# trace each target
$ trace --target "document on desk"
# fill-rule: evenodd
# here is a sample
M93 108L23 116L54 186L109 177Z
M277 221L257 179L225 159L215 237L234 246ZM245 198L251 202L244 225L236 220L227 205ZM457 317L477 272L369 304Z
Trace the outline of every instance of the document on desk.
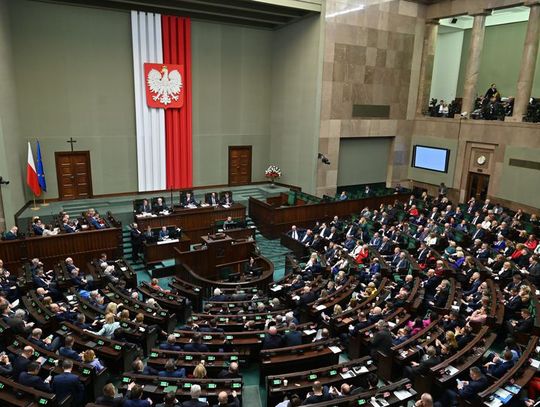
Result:
M348 371L344 373L340 373L343 379L348 379L356 376L356 375L353 370L348 370Z
M313 329L307 329L303 331L304 334L308 336L315 334L317 331Z
M229 209L230 207L230 205L225 204L221 206L224 208Z
M506 390L502 388L499 388L495 393L495 397L498 398L505 404L510 401L510 400L513 396L513 394Z
M412 393L411 393L407 390L398 390L394 392L394 395L401 401L406 399L410 397L412 397Z
M316 309L318 311L326 309L326 305L322 304L321 304L317 306Z
M461 371L458 369L450 365L448 365L446 369L447 374L451 376L453 376Z
M535 359L531 359L531 366L536 369L539 369L540 367L540 361Z
M179 239L168 239L166 240L158 241L157 244L159 245L175 243L179 242Z
M485 401L484 404L489 407L498 407L503 405L502 401L496 397L494 397L493 400L489 401Z
M280 291L283 287L281 285L277 285L271 288L271 290L275 292Z
M329 348L332 352L336 354L337 353L341 353L342 351L342 349L338 346L330 346Z

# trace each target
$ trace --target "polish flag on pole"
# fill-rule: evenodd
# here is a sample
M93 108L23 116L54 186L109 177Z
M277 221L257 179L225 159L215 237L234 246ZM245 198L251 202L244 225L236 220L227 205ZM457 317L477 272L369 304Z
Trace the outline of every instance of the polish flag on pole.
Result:
M28 141L28 149L27 172L27 183L30 188L35 196L40 196L41 191L35 165L31 145Z

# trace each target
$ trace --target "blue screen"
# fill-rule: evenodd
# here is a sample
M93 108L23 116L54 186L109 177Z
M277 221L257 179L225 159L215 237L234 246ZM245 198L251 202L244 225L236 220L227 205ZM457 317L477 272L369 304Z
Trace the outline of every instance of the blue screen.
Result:
M414 146L413 167L416 167L436 171L443 172L447 172L447 160L449 151L445 149L434 148L421 146L416 145L418 146Z

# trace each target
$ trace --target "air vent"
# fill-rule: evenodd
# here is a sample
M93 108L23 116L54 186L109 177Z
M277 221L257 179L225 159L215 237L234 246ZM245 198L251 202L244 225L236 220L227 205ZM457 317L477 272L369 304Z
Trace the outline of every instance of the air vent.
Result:
M524 168L536 170L540 170L540 162L531 161L527 160L515 159L510 159L509 161L509 165L511 166Z
M390 114L390 105L361 105L355 104L353 106L352 117L375 118L389 118Z

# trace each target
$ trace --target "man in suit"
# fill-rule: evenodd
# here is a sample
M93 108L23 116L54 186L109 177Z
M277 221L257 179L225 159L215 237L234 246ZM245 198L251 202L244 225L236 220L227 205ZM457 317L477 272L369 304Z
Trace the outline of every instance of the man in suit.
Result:
M159 233L158 237L160 241L169 239L169 232L166 226L162 226L162 227Z
M262 344L262 349L274 349L279 348L283 346L283 338L278 333L276 326L271 326L268 330L267 334L266 334Z
M192 342L185 345L184 347L184 351L187 352L208 352L208 349L207 345L202 343L202 338L201 334L198 333L193 336L192 341Z
M145 375L153 375L157 376L159 372L155 369L149 366L145 366L142 360L140 359L136 359L132 364L132 372L136 374Z
M160 403L155 406L157 407L180 407L180 404L176 397L176 393L172 391L166 394L163 399L163 403Z
M152 401L149 398L144 400L142 398L143 394L143 390L142 386L135 384L131 389L129 393L123 401L123 407L149 407L152 405Z
M499 379L506 374L506 372L514 366L513 357L511 350L506 350L505 349L502 360L497 354L492 361L487 363L485 366L487 370L487 373Z
M72 359L65 359L62 364L63 373L56 375L52 380L51 387L57 398L57 400L63 400L68 396L72 396L72 407L80 407L84 405L85 388L78 376L72 373L73 363Z
M213 206L217 206L219 203L219 199L216 193L214 192L210 193L212 194L207 194L206 199L206 203Z
M181 351L182 349L180 345L176 343L176 339L175 335L171 334L172 335L168 335L166 342L164 342L159 345L159 349L171 351Z
M489 383L486 377L484 376L479 368L475 366L470 368L469 373L472 381L464 381L458 384L458 394L462 399L466 400L470 400L474 399L477 395L488 387Z
M139 206L138 211L139 215L141 213L150 213L152 212L152 208L147 199L143 199L143 203Z
M39 348L42 348L52 352L55 352L60 346L60 338L56 337L52 339L49 337L42 339L42 333L43 335L42 329L38 328L34 328L31 335L28 340L33 344Z
M332 400L333 396L329 393L325 391L320 381L314 381L312 388L312 392L308 393L308 394L302 405L316 404L318 403Z
M297 229L296 225L292 225L291 230L287 233L289 237L290 237L298 241L300 241L302 236L301 235L299 231Z
M32 225L32 229L35 235L37 236L41 236L43 235L44 227L41 220L38 218L36 218L34 223Z
M231 362L228 368L229 369L224 369L219 372L217 378L222 379L240 378L241 376L239 373L239 366L237 362Z
M18 309L11 315L1 315L7 324L11 329L13 334L18 335L22 335L26 337L32 331L34 324L33 322L25 322L26 312L22 309ZM6 313L9 309L6 302Z
M485 234L485 232L480 223L478 223L477 225L476 223L476 227L475 231L472 232L472 236L471 240L473 240L473 241L477 239L481 240L484 238Z
M191 192L189 192L189 191L184 194L182 201L182 206L196 205L196 202L194 197Z
M508 321L506 325L508 332L512 335L518 333L531 333L534 323L534 321L528 308L523 308L521 311L521 320L512 320Z
M50 393L51 389L50 385L42 379L39 375L40 365L36 362L30 362L27 366L26 371L21 372L18 378L18 382L23 385L33 388L37 390Z
M382 243L382 240L378 232L375 232L373 236L369 243L369 245L375 248L375 249L379 249Z
M439 364L441 361L440 357L437 354L437 349L433 346L429 346L426 351L426 354L422 356L419 363L415 362L411 362L411 366L407 366L404 368L403 375L408 378L412 380L415 376L428 374L431 368Z
M300 241L300 242L306 246L310 246L312 243L314 238L313 236L313 232L311 229L307 229L306 232Z
M97 405L111 407L121 407L123 402L123 397L117 395L116 387L111 383L107 383L103 388L103 394L97 397L95 402Z
M209 299L209 301L222 302L227 301L227 296L224 294L222 292L220 288L215 288L213 292L213 294Z
M229 192L225 192L221 200L221 204L224 205L231 205L233 204L233 200L232 197Z
M372 358L376 358L379 351L388 355L393 345L392 340L392 336L388 328L388 323L382 320L379 320L376 325L377 331L371 339L370 348L370 353Z
M525 274L528 274L528 278L536 287L540 287L540 265L539 256L537 255L532 255L529 259L529 265L527 269Z
M142 249L143 243L144 238L142 233L139 229L137 223L133 223L130 233L131 242L132 244L132 258L133 262L138 262L140 253Z
M175 378L182 378L186 377L186 373L185 368L181 368L177 369L176 366L176 360L174 359L168 359L164 366L164 370L160 371L159 370L158 376L160 377Z
M73 349L74 340L73 336L69 335L65 337L64 346L60 347L58 351L59 355L63 357L75 360L79 362L83 361L82 360L81 356L74 350Z
M302 332L298 330L296 324L292 322L289 326L289 332L285 333L283 340L285 348L286 347L302 345Z
M26 372L29 364L31 363L31 359L34 353L34 348L30 346L25 346L21 354L16 357L12 364L13 370L12 375L15 380L17 380L19 376L22 372Z
M231 216L228 216L224 222L223 225L223 229L225 230L230 229L236 226L236 222L234 222Z
M226 391L221 391L218 395L218 404L215 404L214 407L239 407L240 405L239 399L238 399L236 391L233 390L231 394L232 401L230 403L229 401L229 397Z
M196 384L191 386L190 391L191 400L186 401L182 403L182 407L207 407L208 403L207 402L203 402L198 400L201 395L201 386ZM124 407L130 407L125 405L124 405Z
M18 237L18 228L17 226L13 226L10 230L6 232L4 236L4 240L16 240Z
M164 204L163 198L159 197L160 198L157 198L155 205L153 205L152 209L154 213L158 214L158 213L162 212L166 209L165 206L165 202Z

